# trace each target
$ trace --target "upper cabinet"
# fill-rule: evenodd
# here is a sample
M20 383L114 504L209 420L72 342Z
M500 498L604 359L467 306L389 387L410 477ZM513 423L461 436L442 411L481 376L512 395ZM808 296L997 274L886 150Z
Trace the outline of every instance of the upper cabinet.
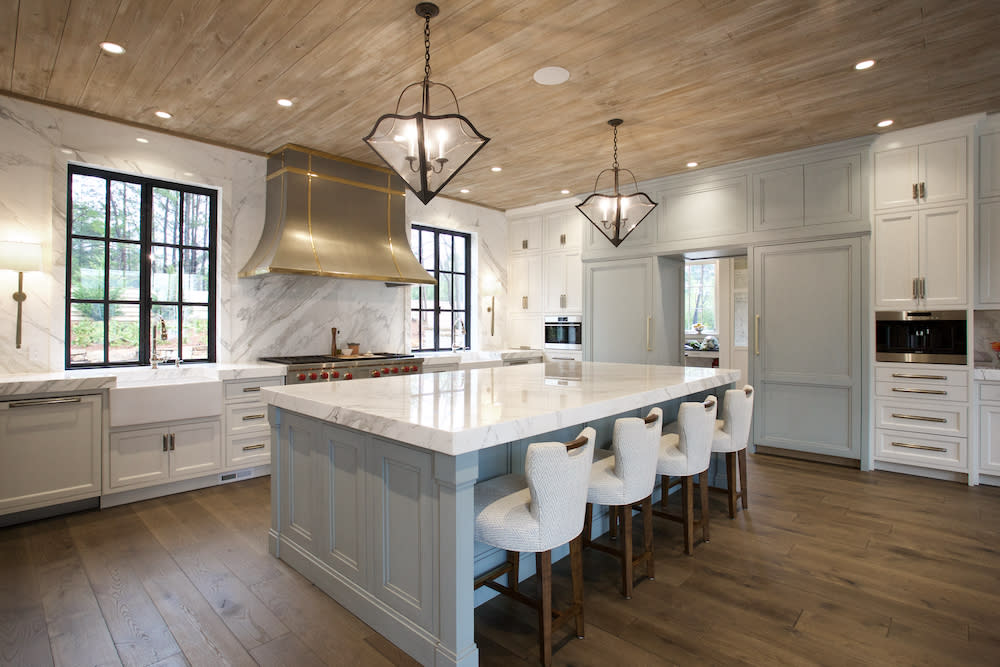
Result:
M658 193L659 209L657 237L661 239L677 240L727 236L746 233L749 229L750 212L747 176L731 178L673 188Z
M763 231L832 223L855 222L863 220L861 189L861 154L855 154L758 172L753 175L754 217L754 231Z
M540 218L528 218L522 220L512 221L509 226L509 240L510 255L515 256L540 252L542 245L542 227Z
M980 159L979 164L979 183L978 198L989 198L1000 197L1000 131L980 135L979 140Z
M984 133L979 137L979 174L977 196L978 200L977 211L978 289L978 303L986 307L995 308L1000 304L1000 130Z
M574 208L572 210L545 216L542 223L542 233L541 246L543 251L580 250L581 242L581 230L586 219Z
M874 205L876 210L923 205L930 205L965 199L968 195L967 158L967 138L964 136L927 143L874 151Z

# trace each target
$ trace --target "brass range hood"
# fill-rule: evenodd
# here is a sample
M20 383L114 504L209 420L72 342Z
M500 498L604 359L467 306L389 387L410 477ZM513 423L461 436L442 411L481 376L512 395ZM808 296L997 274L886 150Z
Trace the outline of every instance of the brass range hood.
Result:
M411 250L406 232L404 186L401 178L389 170L289 144L268 156L265 224L258 246L238 276L251 277L274 273L312 275L384 282L388 285L435 284L435 280L421 265Z

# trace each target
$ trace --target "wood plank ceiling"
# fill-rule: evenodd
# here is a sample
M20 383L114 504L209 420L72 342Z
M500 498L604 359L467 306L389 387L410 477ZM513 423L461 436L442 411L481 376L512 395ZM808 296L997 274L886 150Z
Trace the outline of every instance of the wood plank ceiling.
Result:
M563 187L578 195L588 193L598 172L611 164L610 117L621 117L620 162L643 180L683 171L689 159L705 167L870 134L883 117L896 120L892 130L1000 108L1000 15L996 0L503 0L440 0L441 15L431 22L433 79L449 84L459 97L462 112L492 141L445 190L448 195L501 209L558 199ZM391 112L402 87L423 77L422 23L407 0L0 0L0 92L264 153L291 142L374 164L379 159L361 141L381 114ZM534 70L551 64L568 68L572 78L561 86L541 86L532 80ZM97 47L105 39L124 45L126 54L112 57ZM873 69L856 73L853 64L868 57L878 60ZM278 97L296 101L291 109L277 106ZM153 116L161 108L174 115L166 121Z

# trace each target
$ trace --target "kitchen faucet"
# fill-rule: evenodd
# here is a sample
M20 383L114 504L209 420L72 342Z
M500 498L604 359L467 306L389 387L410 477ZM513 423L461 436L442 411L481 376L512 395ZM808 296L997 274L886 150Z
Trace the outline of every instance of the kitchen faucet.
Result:
M157 347L157 324L160 328L160 339L166 342L167 338L166 324L163 317L159 315L152 315L153 322L151 326L151 337L152 343L151 348L152 352L150 360L150 365L152 369L158 368L158 363L166 360L159 357Z
M453 324L452 335L452 351L464 350L465 348L464 342L466 334L466 329L463 320L459 319ZM456 335L456 331L461 335L463 344L459 344Z

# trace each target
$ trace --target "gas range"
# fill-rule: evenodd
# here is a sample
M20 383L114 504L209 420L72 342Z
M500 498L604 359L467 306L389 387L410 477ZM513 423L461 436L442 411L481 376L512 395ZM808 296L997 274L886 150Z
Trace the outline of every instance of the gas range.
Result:
M354 356L313 355L262 357L259 361L276 363L288 366L285 384L335 381L375 377L395 376L406 374L417 374L422 372L423 359L407 354L385 353L376 353Z

